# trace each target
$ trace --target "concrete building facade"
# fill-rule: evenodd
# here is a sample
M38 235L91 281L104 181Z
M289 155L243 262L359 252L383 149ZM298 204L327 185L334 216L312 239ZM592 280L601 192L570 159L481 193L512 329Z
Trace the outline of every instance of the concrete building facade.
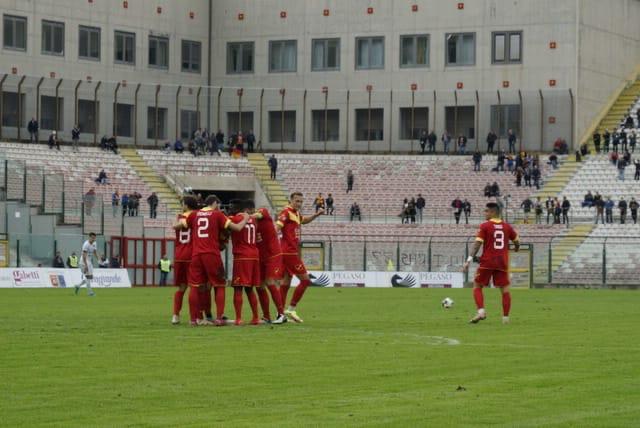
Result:
M492 129L504 137L508 128L514 129L525 150L549 150L557 137L575 143L614 92L640 61L640 0L485 0L463 1L433 0L275 0L105 1L57 0L0 0L3 30L0 71L3 81L3 138L17 138L17 116L21 116L23 139L30 116L37 116L50 127L57 127L66 137L77 120L85 128L82 139L87 141L115 131L121 142L151 145L188 136L197 125L226 133L254 131L264 150L401 151L417 150L421 131L433 129L440 137L444 131L468 138L467 150L484 149L486 134ZM21 25L25 25L25 48L21 48ZM98 59L89 51L99 43Z

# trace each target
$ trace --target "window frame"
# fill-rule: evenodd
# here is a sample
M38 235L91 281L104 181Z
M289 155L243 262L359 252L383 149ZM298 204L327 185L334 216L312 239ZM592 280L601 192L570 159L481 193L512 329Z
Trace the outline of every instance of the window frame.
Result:
M338 37L334 38L317 38L311 40L311 72L322 71L340 71L341 65L340 57L341 53L341 38ZM315 46L317 42L321 42L324 46L323 65L320 67L314 67L315 50ZM333 41L337 42L336 53L336 67L331 67L327 66L329 57L328 52L328 44Z
M153 69L164 70L168 70L170 61L170 39L168 36L153 34L149 34L148 39L148 67ZM166 65L151 64L151 55L152 43L156 44L156 61L161 56L158 53L160 49L158 48L164 43L166 43Z
M28 47L28 21L27 17L20 16L8 14L3 14L3 49L15 51L26 52ZM16 36L17 32L15 23L19 21L24 24L24 48L15 46ZM12 23L12 34L14 45L9 47L5 38L5 33L7 25L7 20L10 20Z
M227 74L253 74L255 71L255 42L251 41L239 41L237 42L227 42L227 64L226 68ZM240 47L239 53L240 63L240 70L238 71L233 70L231 66L231 49L235 46ZM243 60L245 45L251 47L251 57L252 59L251 70L244 71L244 62Z
M464 67L475 66L477 62L477 43L476 32L454 32L450 33L445 33L445 47L444 51L445 57L445 67ZM469 36L467 35L473 36L473 59L472 63L467 63L463 64L457 63L450 63L448 56L448 44L450 36Z
M117 64L135 66L137 54L136 49L136 33L119 30L114 30L114 63ZM127 61L126 58L122 60L117 59L118 41L118 36L123 37L123 52L126 57L126 39L130 37L133 39L133 48L132 53L133 57L131 61Z
M386 55L385 36L363 36L355 38L355 70L384 70L385 68ZM358 50L360 40L368 40L368 49L372 48L371 47L371 42L375 39L381 39L383 48L382 53L382 65L380 66L373 67L369 64L371 64L370 55L369 56L369 63L366 67L358 64L359 51Z
M430 45L430 34L426 33L421 34L414 34L400 35L399 58L399 67L408 69L421 68L430 68L430 56L431 52ZM418 48L417 47L417 39L425 36L426 40L426 60L425 64L417 64L417 62L413 65L407 64L403 64L402 60L403 58L403 48L402 44L404 39L410 39L410 38L414 40L414 48L412 52L416 59L417 59Z
M298 58L297 39L286 39L284 40L269 40L268 57L268 69L269 73L297 73L297 68ZM283 49L287 43L293 43L295 53L295 57L293 69L272 69L272 61L273 47L275 44L279 44L283 45ZM284 49L281 51L284 52Z
M101 61L101 55L102 51L101 46L101 28L91 26L79 25L78 32L78 58L83 60L96 61ZM97 34L98 40L98 56L96 57L91 56L87 55L82 55L81 51L81 47L80 40L82 36L83 31L87 31L87 49L89 54L91 50L90 44L91 44L91 34Z
M508 31L493 31L491 37L491 60L493 65L499 65L522 64L523 62L522 58L523 42L523 30L510 30ZM505 36L504 51L504 60L496 60L496 36ZM519 35L519 57L517 60L511 58L511 36Z
M202 66L202 43L199 41L185 39L181 39L181 71L184 72L201 74ZM197 71L193 67L194 62L193 59L194 46L197 46L199 53L199 57L197 65ZM185 48L186 46L189 54L188 59L189 67L185 68L184 66L185 62Z
M41 54L43 55L63 57L65 56L65 23L57 21L43 19L41 22ZM62 34L62 44L60 52L46 50L45 35L45 26L50 26L52 39L50 43L55 50L55 34L56 30L61 30Z

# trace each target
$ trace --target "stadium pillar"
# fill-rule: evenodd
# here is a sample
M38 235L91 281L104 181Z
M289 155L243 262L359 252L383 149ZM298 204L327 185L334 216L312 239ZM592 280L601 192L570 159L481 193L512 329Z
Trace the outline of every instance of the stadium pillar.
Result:
M458 101L457 90L454 90L454 125L453 138L455 142L457 137L458 133L457 129L458 123L457 124L458 112ZM454 146L454 148L454 153L456 150Z
M346 95L346 141L345 139L346 145L345 149L348 153L349 149L349 113L350 105L349 107L350 101L350 90L347 90Z
M114 96L113 117L113 136L117 138L118 128L117 124L118 124L117 108L118 104L118 93L122 82L118 82L114 90Z
M498 107L497 112L497 116L498 130L497 134L498 138L497 141L498 145L497 147L497 151L500 152L500 146L502 131L501 133L501 128L502 124L501 121L502 117L501 100L501 95L499 90L497 90ZM505 128L505 132L506 134L506 130Z
M78 124L78 94L79 88L82 82L82 80L78 80L74 90L74 126Z
M99 130L99 111L97 97L98 99L98 92L101 85L101 81L99 81L96 86L94 90L94 142L93 140L94 147L97 143L97 137Z
M328 134L328 88L324 88L323 90L324 94L324 152L326 153L327 150Z
M393 92L394 91L390 90L390 99L389 120L389 130L388 134L389 138L389 152L391 152L392 143L393 113Z
M436 104L437 106L437 97L436 90L434 90L433 93L433 123L431 127L433 130L437 129L436 127L437 109Z
M238 102L238 133L239 135L242 131L242 103L243 89L241 88L237 90Z
M306 110L307 95L307 91L305 88L303 95L303 104L302 131L302 151L305 152L306 140L306 116L307 108Z
M223 91L223 87L220 87L218 92L217 101L217 113L216 111L217 116L216 117L217 129L222 129L221 122L221 96Z
M44 77L41 77L38 82L36 86L36 112L35 114L36 120L39 124L40 122L40 88L44 80Z
M59 100L59 89L64 79L60 79L56 85L55 90L55 125L54 130L57 132L60 128L60 121Z
M259 103L259 133L258 146L261 150L263 131L263 106L264 92L264 88L262 88L261 91Z
M519 111L519 119L520 127L519 131L520 135L519 142L519 152L522 152L522 141L525 134L524 133L524 127L523 116L524 118L523 109L523 99L522 94L520 88L518 91L519 102L520 106Z
M141 85L142 84L138 83L134 95L134 146L137 146L138 138L138 122L137 118L138 114L138 96Z
M371 93L372 91L369 87L368 92L368 104L367 115L368 113L367 122L367 154L370 150L371 130Z
M329 239L329 265L328 267L330 272L332 269L333 254L332 245L332 241L333 240Z
M571 104L570 108L571 114L571 126L570 137L571 145L573 149L579 149L577 148L574 140L575 136L575 131L574 127L575 123L575 112L574 110L575 106L575 102L573 93L571 88L568 89L570 100L570 104Z
M540 105L540 151L543 151L544 143L544 97L541 89L539 89Z
M180 128L179 115L180 110L179 107L179 97L181 90L182 85L179 85L176 92L176 102L175 123L175 140L177 140L179 136L179 126Z
M0 139L2 139L2 127L3 123L2 118L4 117L3 108L4 103L3 100L4 96L3 95L3 87L4 83L8 76L6 73L0 81ZM5 188L6 190L6 186L5 184Z
M200 98L202 87L199 87L196 93L196 112L197 128L201 128L200 108ZM210 135L212 131L211 129L210 129L209 130Z
M158 145L158 128L159 130L158 124L159 114L158 110L159 96L160 88L161 90L161 85L157 84L156 86L155 97L155 101L154 122L154 145L157 149Z
M414 133L415 123L415 90L412 89L411 94L411 147L411 152L413 152L414 136L413 131Z
M281 100L281 133L280 144L281 142L280 150L283 151L284 147L284 140L285 120L284 116L285 100L285 95L286 91L283 87L281 90L280 88Z
M18 112L17 135L17 140L20 141L21 137L21 130L23 121L22 106L22 101L21 97L22 93L22 85L27 75L23 75L18 84L18 97L17 102L18 108Z
M480 132L479 131L479 111L480 109L479 94L477 89L475 92L476 103L475 116L475 146L476 152L478 149Z

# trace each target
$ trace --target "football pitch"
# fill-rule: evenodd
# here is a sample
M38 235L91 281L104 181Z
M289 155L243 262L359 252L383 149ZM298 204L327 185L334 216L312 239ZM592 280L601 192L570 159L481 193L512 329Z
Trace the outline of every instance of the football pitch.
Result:
M514 426L637 427L640 423L640 298L637 291L605 290L513 290L512 324L502 326L498 290L484 290L489 319L475 326L466 323L474 311L471 290L413 289L309 289L299 309L306 323L278 326L188 327L186 298L181 326L170 326L172 288L160 289L98 289L96 298L73 294L72 290L0 290L2 309L0 348L0 425L5 426L308 426ZM456 300L451 310L441 309L440 302L446 295ZM227 314L232 315L230 290L227 295Z

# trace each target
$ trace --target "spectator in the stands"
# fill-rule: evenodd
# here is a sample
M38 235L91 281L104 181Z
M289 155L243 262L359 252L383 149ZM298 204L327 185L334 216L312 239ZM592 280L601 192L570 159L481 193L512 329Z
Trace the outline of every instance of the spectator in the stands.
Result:
M591 191L588 191L585 195L581 205L583 207L591 208L594 204L594 197Z
M561 155L563 154L567 154L568 152L568 146L565 140L561 138L557 138L553 146L553 153Z
M33 143L38 141L39 124L35 117L34 117L29 121L27 129L30 135L30 142Z
M522 180L524 173L523 167L519 166L516 169L515 173L516 179L516 186L520 187L522 184Z
M95 190L94 188L90 188L90 189L84 196L85 211L86 215L91 216L92 214L92 210L95 204L96 196Z
M497 155L497 165L495 170L496 172L501 171L505 172L504 171L505 155L503 151L499 151Z
M361 210L359 206L355 201L351 206L350 211L350 221L353 221L356 216L358 220L361 221Z
M578 163L582 162L582 156L580 151L578 150L576 150L575 155L575 159Z
M530 165L528 165L524 167L524 174L523 179L524 177L524 182L525 186L531 187L532 185L531 181L532 175L532 169Z
M513 156L509 154L509 155L506 156L507 170L509 172L514 173L515 171L515 162Z
M549 156L548 164L552 165L553 168L556 169L558 168L558 158L556 154L554 153Z
M613 151L617 153L618 151L619 143L620 145L621 133L619 132L614 132L612 136L612 141Z
M541 200L541 197L538 196L534 205L535 215L535 223L537 224L541 224L542 220L543 208Z
M171 143L168 141L166 141L163 148L163 153L168 154L172 151Z
M110 259L109 267L113 269L119 269L121 266L120 262L120 258L118 254L114 254Z
M637 217L639 205L637 201L636 201L634 197L632 197L629 203L629 208L631 212L631 216L634 224L637 224Z
M629 129L634 127L634 121L632 116L630 112L629 113L624 122L624 128Z
M408 207L408 213L411 224L415 224L416 223L416 219L417 211L415 198L412 197L409 202Z
M116 190L115 191L112 195L112 214L114 218L117 214L118 209L120 201L120 197L119 192L120 191Z
M618 163L619 156L617 152L614 151L613 150L609 156L609 159L612 164L612 165L616 166Z
M587 156L589 153L588 144L586 143L582 143L580 147L580 152L582 156Z
M179 139L175 141L174 145L174 149L176 153L182 154L184 151L184 146L181 140Z
M622 159L624 161L625 165L626 166L631 164L631 154L628 150L624 152Z
M320 209L324 210L325 208L325 200L322 194L323 193L318 193L318 194L314 200L314 206L316 214Z
M354 177L353 173L351 169L349 169L347 173L347 189L346 193L348 193L351 191L353 191Z
M98 266L100 268L109 268L109 262L106 257L106 255L102 254L99 261Z
M197 152L197 148L196 144L193 140L189 140L188 147L188 151L195 157L197 157L198 153Z
M334 200L331 193L328 193L328 195L326 199L327 215L334 215Z
M426 200L419 192L416 202L417 219L421 224L423 220L423 211L426 205Z
M117 140L115 135L112 135L108 140L108 149L114 152L114 154L118 154L118 147Z
M459 224L462 212L463 212L464 206L463 208L463 203L460 199L460 198L456 197L451 203L451 205L450 205L453 210L454 217L457 225L458 224Z
M567 225L567 228L569 225L569 219L568 215L571 207L570 201L565 197L567 196L563 197L562 208L562 223Z
M476 151L473 155L472 157L474 165L474 169L472 169L476 172L479 172L481 168L480 167L482 159L482 156L480 152L478 151Z
M597 197L597 193L595 198L594 196L594 205L596 209L596 215L595 224L598 224L598 219L600 219L603 225L605 222L604 214L605 208L605 202L602 197L598 198Z
M250 130L246 136L247 148L248 153L253 153L256 140L253 130Z
M106 173L104 169L102 169L99 173L98 177L94 180L97 183L95 184L99 184L103 185L108 184L108 178Z
M601 153L600 152L600 149L601 137L600 133L596 130L593 135L592 140L593 138L594 147L597 154Z
M129 208L129 195L125 193L126 194L123 194L121 199L122 209L122 214L123 218L127 213Z
M268 164L270 168L270 178L273 180L277 179L276 178L278 165L278 161L274 154L272 154L270 158L268 160Z
M549 196L545 202L545 206L547 213L546 220L546 224L549 224L550 218L554 217L555 208L555 204L554 200L550 197Z
M488 182L487 182L484 188L484 196L487 197L491 197L491 184Z
M465 216L465 224L469 224L469 218L471 214L471 203L466 199L464 199L463 202L463 212Z
M623 130L621 130L620 135L621 152L626 152L628 149L628 135L627 131Z
M436 149L436 143L438 138L437 135L434 130L431 130L431 131L427 137L428 143L428 152L433 153L435 153Z
M490 154L494 153L494 145L498 138L494 131L492 129L488 134L486 139L487 145L487 153Z
M150 218L154 219L155 218L157 217L157 209L159 201L156 192L152 192L152 193L147 199L148 204L149 206L150 214Z
M421 148L421 154L425 154L425 150L427 146L427 142L428 138L426 130L423 130L421 134L419 139L419 143Z
M139 213L139 207L141 196L138 192L133 192L133 193L129 195L129 216L132 216L137 217Z
M75 252L71 252L73 253L67 258L67 268L77 268L79 264L79 259L76 253Z
M100 143L99 143L101 150L107 150L108 146L108 137L105 135L104 134L100 140Z
M632 154L633 153L635 152L635 148L637 141L637 136L636 131L630 131L629 134L629 146Z
M220 128L217 133L215 135L215 139L218 151L222 150L223 147L224 149L225 135Z
M605 153L608 153L609 151L610 142L611 138L611 135L608 129L605 129L605 131L603 134L603 148Z
M458 136L457 141L457 153L463 155L466 153L467 138L466 136L462 134Z
M618 176L617 179L621 181L624 181L625 179L625 173L626 163L623 158L617 161Z
M606 223L610 224L613 223L613 209L615 205L613 201L612 202L611 197L607 197L607 199L604 206L605 210L605 219Z
M57 133L54 129L50 135L48 139L48 145L51 150L55 146L57 150L60 150L60 142L58 138Z
M634 180L638 181L639 179L640 181L640 159L635 159L634 162L635 169Z
M442 135L441 140L443 143L443 152L446 154L450 153L449 152L449 148L451 140L451 136L448 132L446 129Z
M627 207L628 207L627 203L624 198L622 196L618 204L618 208L620 213L620 224L625 224L627 212Z
M531 176L533 181L533 185L539 190L540 188L540 184L541 172L538 166L536 164L531 171Z
M527 198L522 202L520 207L523 209L524 215L524 223L527 224L529 223L529 218L531 210L533 206L533 203L530 198Z
M501 196L500 189L500 188L497 182L495 180L491 186L491 195L489 195L493 197L497 197Z
M79 147L80 130L79 126L77 123L71 131L72 135L72 141L73 149L74 153L79 151L78 145Z
M52 263L52 267L55 268L64 268L65 266L64 261L61 255L60 251L56 251L55 256Z
M514 155L516 152L516 147L515 149L516 142L516 138L517 140L515 133L512 129L509 129L508 132L508 138L507 136L509 147L509 153L513 153Z

